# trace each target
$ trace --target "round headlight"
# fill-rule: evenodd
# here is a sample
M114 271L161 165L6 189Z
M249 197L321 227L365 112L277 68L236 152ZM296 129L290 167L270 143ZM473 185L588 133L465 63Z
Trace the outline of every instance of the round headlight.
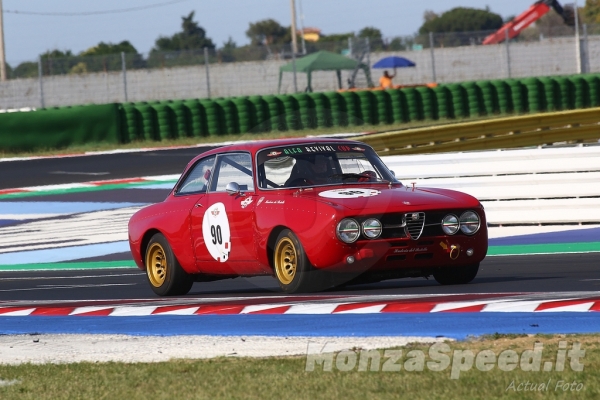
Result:
M450 235L454 235L459 229L459 222L457 217L456 216L452 214L447 214L442 220L442 229L445 234Z
M479 229L480 225L480 221L479 217L474 211L468 211L463 213L460 217L460 228L463 233L468 235L472 235L476 233Z
M365 236L370 239L374 239L380 236L382 231L382 225L380 221L374 218L365 220L362 224L362 229Z
M338 223L336 231L338 238L342 241L346 243L353 243L359 238L360 234L360 228L358 223L356 220L347 218L348 219L344 219Z

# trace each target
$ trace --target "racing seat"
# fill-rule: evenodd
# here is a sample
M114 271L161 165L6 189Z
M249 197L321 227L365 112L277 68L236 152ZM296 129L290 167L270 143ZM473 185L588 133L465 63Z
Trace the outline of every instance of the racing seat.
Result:
M312 174L309 166L308 165L308 161L300 159L297 159L292 169L290 176L284 184L285 187L306 186L312 184Z

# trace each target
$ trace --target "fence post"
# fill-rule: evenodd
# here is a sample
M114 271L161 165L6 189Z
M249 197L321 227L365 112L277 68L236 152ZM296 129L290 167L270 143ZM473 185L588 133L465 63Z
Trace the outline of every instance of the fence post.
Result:
M369 87L373 86L371 79L371 74L370 55L370 42L369 37L365 38L366 42L366 58L367 62L366 64L368 72L367 81Z
M209 60L208 49L209 48L205 47L204 48L205 67L206 73L207 93L207 98L211 98L210 82L209 71Z
M429 32L430 50L431 56L432 70L433 82L437 82L436 75L435 63L434 50L434 45L433 32Z
M584 37L583 42L584 46L583 51L584 56L583 57L583 63L582 68L584 73L589 73L591 70L590 65L589 48L588 35L587 28L587 24L583 24L583 31Z
M506 56L507 60L507 78L511 78L511 69L510 50L509 40L510 41L508 30L507 28L505 31Z
M575 20L575 41L576 63L576 68L577 74L581 74L582 70L581 50L581 46L579 29L579 25L578 10L577 1L575 0L574 14Z
M44 95L43 84L43 75L42 62L42 58L41 55L38 59L38 69L39 85L39 89L40 101L41 109L45 107Z
M292 59L293 77L294 89L294 93L298 93L297 80L296 61L296 57L293 46L291 51L292 55Z
M123 78L124 98L124 102L128 102L127 87L126 67L126 60L125 53L121 51L122 71Z
M348 45L349 55L352 59L353 52L352 43L353 45L352 41L352 38L350 37L348 37Z

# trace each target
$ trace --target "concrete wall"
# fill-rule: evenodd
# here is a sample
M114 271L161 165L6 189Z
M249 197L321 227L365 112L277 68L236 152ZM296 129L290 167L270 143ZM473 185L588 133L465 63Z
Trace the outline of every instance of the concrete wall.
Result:
M485 46L468 46L448 48L436 48L434 53L436 81L442 83L486 79L500 79L510 77L559 75L576 73L577 66L574 38L560 38L526 43L511 43L509 48L510 68L505 44ZM205 65L185 67L127 71L127 101L144 101L195 98L203 98L208 96ZM43 77L43 97L45 107L92 103L125 102L123 75L119 72ZM277 93L279 69L287 61L269 60L270 61L211 64L209 68L211 97L220 97ZM0 109L31 107L42 107L39 79L15 79L0 84ZM408 58L416 63L417 67L398 69L394 84L414 84L434 81L431 50L418 51L383 53L371 53L370 58L372 62L389 55L396 55ZM314 91L337 90L337 78L334 72L318 72L313 74L313 87ZM590 72L600 72L600 37L589 37L588 47ZM284 72L281 93L290 93L294 91L293 74ZM306 88L307 83L305 74L297 73L297 87L301 91ZM377 83L382 71L372 70L373 80ZM351 72L345 71L342 78L345 86ZM359 82L365 82L364 76L359 71Z

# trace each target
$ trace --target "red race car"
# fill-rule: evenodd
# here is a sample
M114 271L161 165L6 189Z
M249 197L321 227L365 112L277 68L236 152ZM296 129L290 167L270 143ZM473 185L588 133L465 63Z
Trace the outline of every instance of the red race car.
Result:
M324 139L295 139L254 142L218 148L199 155L190 162L166 200L138 211L129 221L129 238L132 255L139 268L146 271L151 288L160 296L187 294L194 281L208 281L241 276L272 275L284 291L289 293L313 291L351 282L370 282L403 277L434 277L440 284L464 284L473 280L487 251L488 241L484 209L478 200L462 192L402 185L369 146L357 141Z

